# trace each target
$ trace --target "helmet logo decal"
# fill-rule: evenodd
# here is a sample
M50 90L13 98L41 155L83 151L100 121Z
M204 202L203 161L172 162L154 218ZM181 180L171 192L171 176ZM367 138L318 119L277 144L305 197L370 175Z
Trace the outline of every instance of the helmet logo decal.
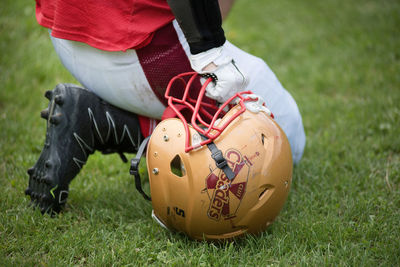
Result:
M218 221L223 217L226 220L231 219L235 217L245 193L250 169L250 165L241 154L238 150L232 149L228 149L225 154L226 159L228 164L234 172L235 177L231 184L229 179L228 179L223 171L217 168L213 169L207 177L205 181L206 187L202 192L207 192L210 202L207 212L208 217L213 220Z

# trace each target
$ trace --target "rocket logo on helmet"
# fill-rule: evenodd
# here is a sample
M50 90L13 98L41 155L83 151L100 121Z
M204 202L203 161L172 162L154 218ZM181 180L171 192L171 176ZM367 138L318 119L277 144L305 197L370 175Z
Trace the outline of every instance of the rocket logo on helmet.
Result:
M207 193L210 200L210 205L207 214L210 219L217 221L221 220L221 216L226 220L234 218L246 191L246 187L250 170L250 165L242 156L240 152L234 149L228 149L225 156L229 166L233 171L235 175L235 178L232 183L221 169L216 168L206 177L206 188L202 191Z

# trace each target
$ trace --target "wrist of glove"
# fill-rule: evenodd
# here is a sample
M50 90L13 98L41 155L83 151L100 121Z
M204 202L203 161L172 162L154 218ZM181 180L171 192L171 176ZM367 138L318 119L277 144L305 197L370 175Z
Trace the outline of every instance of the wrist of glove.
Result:
M190 56L191 68L205 77L212 77L213 81L206 87L206 96L207 96L221 103L226 102L230 97L239 92L244 90L248 83L248 77L241 71L239 69L230 55L225 50L224 46L214 48L198 54ZM202 79L202 83L204 83L206 79Z

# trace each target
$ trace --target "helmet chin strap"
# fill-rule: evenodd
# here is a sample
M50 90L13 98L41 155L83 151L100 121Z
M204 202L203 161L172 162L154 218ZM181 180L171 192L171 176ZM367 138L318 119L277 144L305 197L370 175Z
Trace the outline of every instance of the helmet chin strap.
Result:
M226 160L223 156L223 154L221 150L216 146L214 142L210 142L207 146L211 153L211 156L214 160L216 164L217 168L221 169L229 180L232 181L235 177L236 176L235 174L228 165ZM200 134L202 137L202 138L206 139L206 137Z
M147 147L148 142L150 138L150 136L149 136L143 140L137 152L136 157L131 159L131 161L130 174L135 176L135 184L136 188L142 195L145 199L151 201L151 197L150 197L143 191L141 183L141 178L139 172L139 164L142 156L144 152Z

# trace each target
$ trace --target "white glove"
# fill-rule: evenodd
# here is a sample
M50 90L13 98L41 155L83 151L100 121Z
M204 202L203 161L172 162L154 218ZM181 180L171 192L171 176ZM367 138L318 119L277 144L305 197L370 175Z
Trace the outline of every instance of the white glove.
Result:
M190 56L191 67L198 73L207 76L208 73L215 80L209 84L206 89L206 95L211 98L221 103L225 103L230 97L239 92L244 90L248 83L248 76L241 72L230 55L226 53L224 46L214 48L198 54ZM202 79L202 83L204 83L205 79Z

